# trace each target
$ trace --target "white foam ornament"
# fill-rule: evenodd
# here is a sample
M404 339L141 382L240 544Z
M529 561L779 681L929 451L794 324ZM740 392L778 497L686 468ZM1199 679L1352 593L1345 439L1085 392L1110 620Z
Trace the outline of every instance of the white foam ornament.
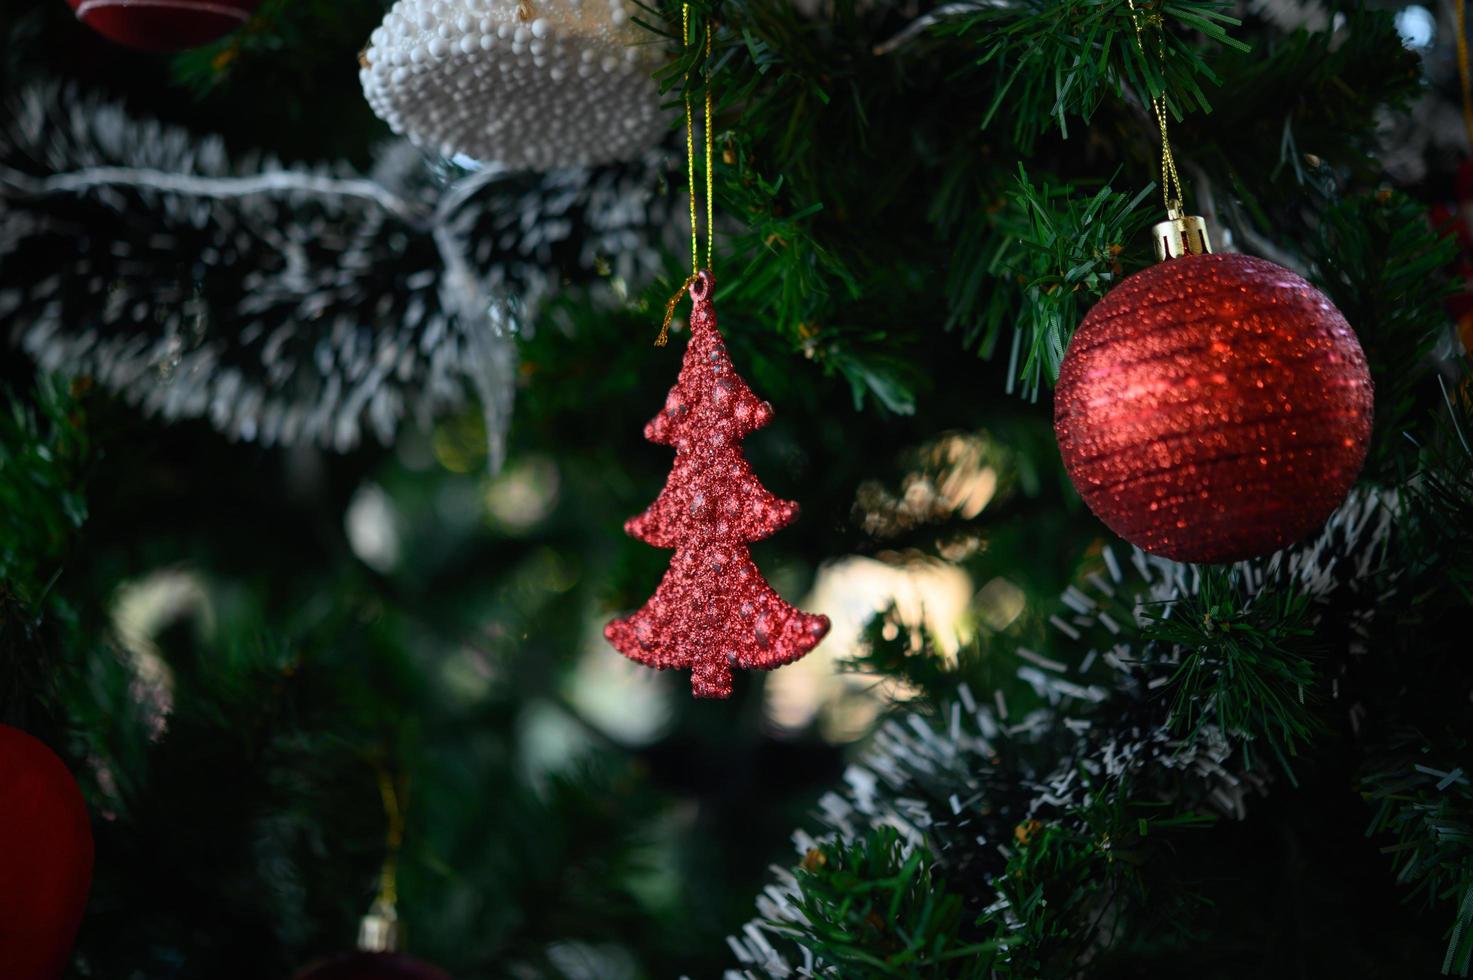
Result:
M390 127L426 149L448 156L463 154L483 162L536 169L604 163L634 158L655 144L668 124L651 72L661 63L660 47L631 18L635 0L398 0L375 31L363 56L360 77L369 105Z

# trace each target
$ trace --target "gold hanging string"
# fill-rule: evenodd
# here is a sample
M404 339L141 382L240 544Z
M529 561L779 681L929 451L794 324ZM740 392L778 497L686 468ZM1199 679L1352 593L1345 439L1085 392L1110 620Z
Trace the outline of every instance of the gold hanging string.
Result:
M710 76L712 48L712 31L708 21L704 30L704 146L705 168L706 230L706 261L705 266L708 270L712 268L714 239L714 223L713 213L714 205L713 180L714 168L713 145L713 102Z
M1182 189L1168 135L1168 112L1164 93L1159 96L1151 96L1151 105L1159 127L1161 142L1161 166L1163 199L1168 215L1174 218L1182 214ZM1143 56L1148 57L1142 22L1142 13L1133 0L1127 0L1136 34ZM1165 56L1164 29L1157 14L1152 14L1148 17L1158 29L1157 40L1158 60L1162 66L1164 83Z
M691 99L689 92L689 73L687 73L685 90L683 94L686 126L686 133L691 242L691 273L693 277L698 271L698 237L693 120ZM690 39L689 28L689 4L685 3L682 9L682 44L688 44Z
M659 335L654 342L655 346L664 346L668 340L669 329L677 305L687 289L697 281L701 267L700 258L693 112L688 73L684 102L685 110L691 240L691 273L668 301ZM714 232L713 217L713 102L709 75L704 80L704 136L705 170L706 234L705 268L712 266ZM708 73L712 49L712 33L709 23L704 28L704 71ZM682 43L688 43L690 38L690 7L686 2L682 7Z
M404 792L404 781L402 777L397 780L392 777L385 767L379 766L378 771L378 782L387 822L385 856L380 876L379 901L392 908L397 903L397 861L404 834L404 820L401 802Z
M1456 22L1457 30L1456 47L1457 63L1461 87L1463 120L1470 150L1473 150L1473 80L1470 76L1469 46L1467 36L1467 25L1466 0L1459 0L1456 4Z

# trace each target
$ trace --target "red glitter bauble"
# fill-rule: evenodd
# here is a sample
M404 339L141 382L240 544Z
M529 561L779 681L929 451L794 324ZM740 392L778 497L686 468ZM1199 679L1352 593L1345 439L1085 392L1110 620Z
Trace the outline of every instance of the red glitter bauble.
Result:
M1056 391L1055 428L1066 469L1087 505L1112 531L1145 550L1177 561L1207 563L1234 561L1273 553L1317 529L1345 498L1364 461L1372 422L1373 388L1364 354L1350 326L1330 301L1298 275L1265 260L1237 254L1202 254L1169 259L1127 278L1090 311L1066 350Z
M82 794L68 769L43 743L18 729L0 725L0 976L8 980L54 980L62 975L87 902L92 876L94 849L89 816Z
M714 281L709 271L702 271L692 286L691 336L676 384L667 397L664 409L644 429L647 440L676 448L676 460L664 490L646 512L626 522L627 533L656 547L676 549L669 569L655 593L637 613L607 625L604 635L622 654L651 667L691 669L694 696L727 698L732 690L732 666L767 670L795 661L814 647L830 629L827 616L806 614L778 598L753 563L746 543L770 536L797 518L797 504L776 498L758 482L742 454L739 441L771 420L772 407L758 399L734 370L719 333L711 301Z
M312 964L295 974L292 980L451 980L450 976L439 968L399 953L356 951L335 956Z
M211 42L243 26L261 0L68 0L78 19L101 35L119 44L146 51L165 52L184 50Z

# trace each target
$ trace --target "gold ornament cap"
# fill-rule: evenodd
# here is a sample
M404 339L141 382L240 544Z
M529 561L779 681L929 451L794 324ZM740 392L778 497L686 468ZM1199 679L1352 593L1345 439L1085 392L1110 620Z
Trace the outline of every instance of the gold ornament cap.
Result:
M399 921L394 903L385 899L381 896L373 904L368 913L360 921L357 949L369 952L395 952L400 948L402 940L402 927Z
M1212 250L1204 217L1185 215L1178 209L1173 208L1168 211L1168 220L1154 224L1152 230L1158 262L1186 255L1211 254Z

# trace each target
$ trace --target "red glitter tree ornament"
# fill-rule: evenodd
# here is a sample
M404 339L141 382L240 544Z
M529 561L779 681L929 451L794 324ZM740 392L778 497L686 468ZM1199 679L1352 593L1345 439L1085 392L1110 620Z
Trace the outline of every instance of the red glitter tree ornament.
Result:
M656 547L676 549L671 565L652 598L634 615L608 623L604 635L623 654L650 667L690 669L694 696L727 698L732 692L732 666L768 670L797 660L813 648L829 630L828 617L804 613L779 598L757 569L746 545L774 534L797 518L797 504L776 498L760 484L740 450L741 439L770 422L772 406L758 399L734 369L718 331L712 302L713 276L703 269L688 290L693 302L690 338L675 387L670 390L663 410L644 428L647 440L676 448L676 460L664 489L648 510L625 523L626 533Z
M1147 551L1183 562L1227 562L1270 554L1316 530L1345 498L1364 462L1372 422L1373 390L1366 360L1352 329L1330 301L1301 277L1266 260L1237 254L1189 254L1169 259L1129 277L1090 311L1066 351L1055 396L1055 428L1066 470L1089 508L1119 536Z

